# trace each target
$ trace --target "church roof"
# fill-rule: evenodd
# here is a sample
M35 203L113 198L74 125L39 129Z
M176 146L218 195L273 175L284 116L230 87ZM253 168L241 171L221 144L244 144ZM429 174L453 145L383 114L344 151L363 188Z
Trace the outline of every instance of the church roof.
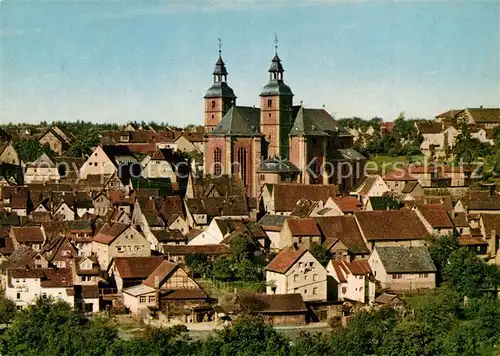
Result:
M289 134L291 136L299 135L314 136L329 136L333 135L338 136L343 136L347 134L343 129L339 127L337 123L331 115L323 109L307 109L300 106L298 109L293 126Z
M208 135L223 135L246 136L251 136L260 135L260 109L251 107L233 106L227 112L219 123Z
M282 81L284 80L271 80L269 83L264 86L260 94L260 96L293 96L293 94L290 88Z
M270 158L261 162L258 167L257 172L262 173L286 173L301 172L294 164L289 161L285 159L274 158Z
M276 54L272 60L272 62L269 70L267 71L272 72L284 72L284 69L281 63L281 61L278 55Z
M220 55L216 63L213 74L216 75L220 74L221 75L227 75L228 73L225 67L225 64Z
M206 94L203 98L217 98L221 97L226 98L236 98L236 97L232 88L230 88L226 82L214 82L212 86L208 89Z

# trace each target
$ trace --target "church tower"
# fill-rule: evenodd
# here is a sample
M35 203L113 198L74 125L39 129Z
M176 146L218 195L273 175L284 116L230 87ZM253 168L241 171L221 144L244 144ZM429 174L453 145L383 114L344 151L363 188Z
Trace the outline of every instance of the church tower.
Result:
M283 76L284 70L277 52L278 39L275 36L275 55L272 60L269 70L269 82L265 85L260 94L261 100L261 118L260 122L263 139L263 148L262 153L263 157L275 157L288 158L289 152L289 140L288 135L293 125L293 94L290 88L284 83Z
M222 118L231 107L235 105L236 101L236 97L232 89L227 85L227 77L228 73L221 55L221 41L219 38L219 56L213 72L213 83L204 97L205 101L205 132L207 133L213 130L222 119Z

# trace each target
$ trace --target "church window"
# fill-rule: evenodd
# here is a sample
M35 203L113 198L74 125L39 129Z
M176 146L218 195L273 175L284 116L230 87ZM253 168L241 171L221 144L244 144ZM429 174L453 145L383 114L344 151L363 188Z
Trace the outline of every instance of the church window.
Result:
M213 150L214 168L214 173L216 176L220 176L221 175L222 167L221 168L222 153L220 148L215 148L214 152Z
M214 119L214 115L212 113L211 118Z
M240 147L237 152L237 157L240 174L242 180L244 185L247 185L247 152L246 148L242 147Z
M268 107L271 107L272 105L272 99L268 99L267 104Z
M212 108L215 108L216 104L215 100L214 99L211 103Z

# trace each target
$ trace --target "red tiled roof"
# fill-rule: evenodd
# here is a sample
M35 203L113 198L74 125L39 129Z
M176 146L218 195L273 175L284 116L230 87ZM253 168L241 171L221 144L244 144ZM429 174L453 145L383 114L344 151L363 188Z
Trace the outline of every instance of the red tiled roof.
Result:
M341 282L346 283L347 281L346 276L349 274L360 276L358 275L367 275L372 274L372 271L367 260L354 260L350 262L342 260L332 260L332 263L338 277Z
M114 257L114 264L118 270L118 272L121 278L136 278L138 279L143 278L147 278L165 259L161 256L152 256L148 257Z
M338 187L335 185L309 185L289 183L272 184L275 209L277 211L293 211L297 203L301 199L307 199L315 201L320 201L326 202L329 197L335 197L338 193Z
M410 174L405 170L397 169L395 169L382 177L384 181L417 181L418 179L414 176Z
M164 260L148 277L143 283L143 284L151 287L156 288L155 284L155 280L158 279L159 283L160 283L178 267L179 266L175 263L174 263Z
M266 267L266 271L267 270L279 273L285 273L307 250L302 248L297 249L290 247L280 251L274 258Z
M327 240L333 240L338 239L346 246L351 253L369 253L369 250L362 236L354 216L333 216L331 217L319 217L315 218L320 228Z
M304 219L288 219L286 222L293 236L321 236L321 233L316 223L315 219L309 218Z
M354 197L335 197L337 198L332 198L333 202L340 208L342 212L352 212L362 210L362 205L358 199Z
M428 233L425 227L415 212L410 210L399 210L397 211L365 211L355 213L356 219L367 241L388 240L402 240L423 239L427 237Z
M44 236L42 231L40 227L12 227L11 230L13 234L16 241L20 243L44 243Z
M112 225L108 224L105 224L98 233L93 239L93 241L108 245L110 244L127 229L131 225L127 224L117 223L113 223Z
M221 255L229 253L229 246L222 244L216 245L163 245L163 253L166 255L171 255L176 256L181 255L194 254L199 253L197 254L212 255Z
M454 225L449 216L447 212L446 206L439 204L426 204L418 207L418 209L427 222L434 228L453 228Z

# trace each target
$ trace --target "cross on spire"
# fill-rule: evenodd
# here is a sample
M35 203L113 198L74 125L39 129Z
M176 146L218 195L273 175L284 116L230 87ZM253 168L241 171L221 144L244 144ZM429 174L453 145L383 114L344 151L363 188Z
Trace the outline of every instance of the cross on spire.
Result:
M218 46L219 50L218 48L219 55L221 55L222 49L222 40L219 36L218 39Z
M275 34L274 42L275 52L277 53L278 46L279 40L277 35Z

